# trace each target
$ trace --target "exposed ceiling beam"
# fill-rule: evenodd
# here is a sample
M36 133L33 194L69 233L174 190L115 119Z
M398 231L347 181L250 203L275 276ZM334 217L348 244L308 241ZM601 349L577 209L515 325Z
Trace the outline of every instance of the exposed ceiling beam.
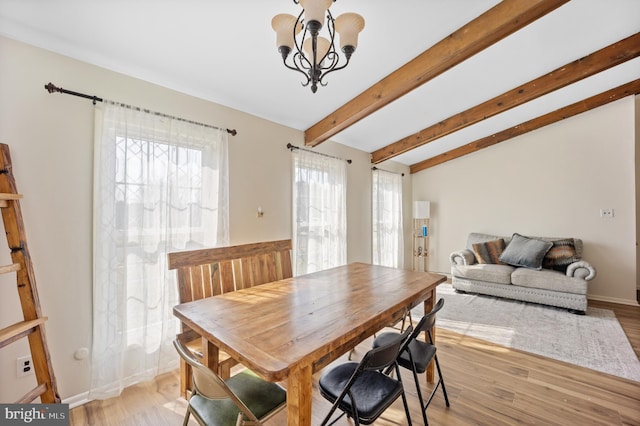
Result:
M636 95L640 93L640 78L631 82L559 109L536 118L467 144L439 155L412 165L410 167L410 173L415 173L477 151L526 133L573 116L601 106L631 95Z
M485 102L453 116L373 152L372 157L372 163L378 163L384 161L474 124L561 88L625 62L640 55L640 32L608 46L580 59L574 61Z
M504 0L497 5L442 40L409 62L372 86L305 131L305 146L316 146L376 111L502 39L568 2L568 0Z

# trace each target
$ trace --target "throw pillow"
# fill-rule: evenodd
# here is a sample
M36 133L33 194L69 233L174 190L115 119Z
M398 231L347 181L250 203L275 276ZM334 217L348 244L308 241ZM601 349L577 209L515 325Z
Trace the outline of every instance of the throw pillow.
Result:
M495 240L489 241L481 243L476 243L472 244L473 251L478 263L483 264L504 264L499 258L505 248L505 243L504 239L497 239Z
M541 270L544 256L550 249L554 243L537 239L525 237L517 233L514 233L510 242L500 257L500 261L515 266L519 266L537 270Z
M572 238L552 241L553 245L551 248L546 254L543 260L543 268L552 269L564 272L569 264L580 260L576 252L574 241Z

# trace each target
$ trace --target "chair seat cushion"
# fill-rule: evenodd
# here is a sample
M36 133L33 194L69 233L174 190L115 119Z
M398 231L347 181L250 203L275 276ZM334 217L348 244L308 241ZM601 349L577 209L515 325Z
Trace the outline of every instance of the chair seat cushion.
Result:
M286 403L286 391L278 384L266 381L257 376L251 370L244 370L229 378L226 382L229 387L259 419L263 417Z
M211 426L235 426L239 411L238 407L230 400L211 400L199 394L195 394L189 399L189 403L193 416L197 418L200 424L205 424Z
M415 364L415 369L417 373L424 373L428 365L435 355L436 353L436 348L434 345L418 340L412 340L408 346L408 350L411 351L411 355ZM398 333L391 332L381 334L374 339L373 348L385 345L391 340L397 337ZM405 350L400 355L398 359L398 364L403 367L410 370L412 369L411 359L409 353Z
M226 382L229 387L247 406L256 416L259 420L286 403L286 391L277 384L265 381L249 370L244 370L229 378ZM189 401L193 414L204 424L215 426L232 426L236 425L239 409L230 399L212 400L198 394L194 394Z
M370 424L384 412L403 392L401 383L381 373L374 371L365 371L360 374L351 388L357 410L363 424ZM358 362L348 362L337 366L320 377L319 384L321 394L333 403L339 396L358 367ZM351 414L351 400L347 394L340 405L341 410Z

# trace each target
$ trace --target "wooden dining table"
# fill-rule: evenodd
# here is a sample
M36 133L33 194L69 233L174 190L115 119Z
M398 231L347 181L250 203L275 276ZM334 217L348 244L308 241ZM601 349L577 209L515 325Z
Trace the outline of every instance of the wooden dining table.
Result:
M353 263L346 265L248 288L175 306L173 312L183 323L203 338L203 362L217 372L218 351L223 350L263 378L272 382L286 382L288 425L310 426L312 417L312 375L383 328L400 321L409 310L424 302L425 313L431 310L434 303L436 286L447 279L444 275L398 269L361 263ZM433 367L427 373L427 380L433 382Z

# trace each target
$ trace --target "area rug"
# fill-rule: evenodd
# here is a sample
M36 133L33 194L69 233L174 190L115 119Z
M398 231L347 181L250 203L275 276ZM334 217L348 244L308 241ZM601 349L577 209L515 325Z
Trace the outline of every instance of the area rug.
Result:
M436 318L436 326L461 334L470 336L504 346L585 367L613 375L640 382L640 363L613 311L605 309L589 307L585 316L572 314L563 309L481 295L465 294L457 294L450 284L441 284L437 289L437 298L445 298L445 305Z

